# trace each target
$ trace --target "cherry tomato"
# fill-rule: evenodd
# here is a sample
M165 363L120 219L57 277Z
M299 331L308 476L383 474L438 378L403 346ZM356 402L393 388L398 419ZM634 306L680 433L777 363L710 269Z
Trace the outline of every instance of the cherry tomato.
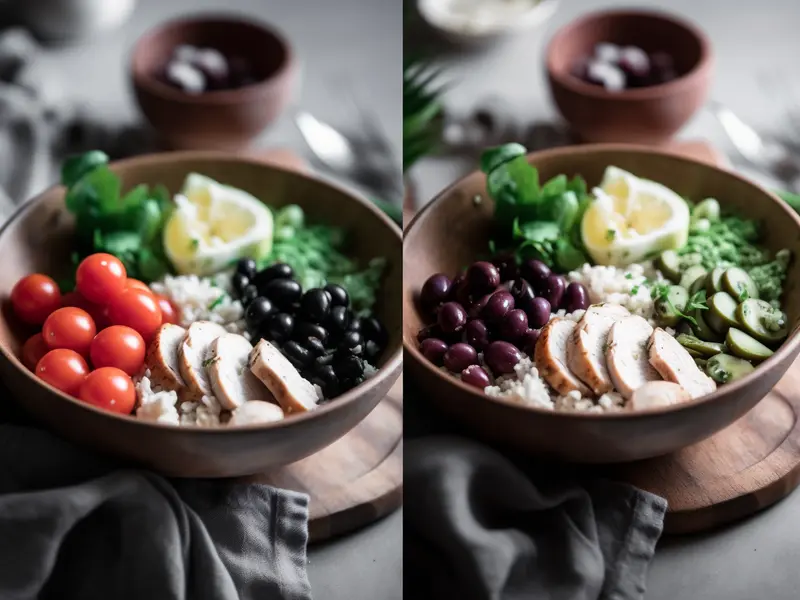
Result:
M96 303L105 304L125 289L127 277L125 268L122 262L112 255L104 253L98 253L89 256L80 263L76 272L77 289L86 299Z
M62 306L67 307L77 307L87 312L95 322L98 331L104 329L110 325L107 313L107 308L101 305L91 302L83 297L79 292L73 291L64 295L62 299Z
M123 371L114 367L102 367L90 373L85 378L79 389L79 399L87 403L113 412L124 414L130 414L134 407L136 395L134 385L130 377Z
M23 278L16 283L11 292L11 301L15 314L23 321L29 324L40 325L45 321L50 314L61 306L61 296L57 283L51 278L42 274L32 274Z
M158 304L162 312L162 322L164 323L179 324L179 320L178 311L170 299L165 296L156 294L155 297Z
M50 351L41 358L35 369L36 375L46 382L59 390L71 395L77 394L89 370L87 363L77 352L67 349L56 349Z
M21 356L21 360L26 367L35 372L36 366L43 356L51 350L46 344L41 333L37 333L29 338L22 347Z
M130 327L140 333L147 344L162 324L162 312L153 295L142 290L133 288L126 290L111 300L108 307L108 315L112 323L116 325L124 325Z
M46 344L50 349L64 348L76 351L83 356L88 356L89 349L92 341L96 334L96 325L89 313L79 308L71 307L65 307L57 310L50 315L44 323L42 333Z
M140 370L144 361L146 347L142 336L132 328L120 325L114 325L98 333L91 344L90 351L91 362L95 368L110 367L115 367L132 376Z
M144 291L148 292L152 294L152 291L146 284L139 280L132 278L128 278L126 282L126 289L140 289Z

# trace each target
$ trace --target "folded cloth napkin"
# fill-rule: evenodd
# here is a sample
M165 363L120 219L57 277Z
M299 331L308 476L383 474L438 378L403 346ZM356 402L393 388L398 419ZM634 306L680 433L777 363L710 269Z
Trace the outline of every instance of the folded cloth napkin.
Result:
M254 484L238 484L222 480L170 480L150 472L130 468L82 449L25 422L5 400L0 428L0 595L3 600L109 600L311 600L311 593L306 571L306 549L308 533L308 495Z

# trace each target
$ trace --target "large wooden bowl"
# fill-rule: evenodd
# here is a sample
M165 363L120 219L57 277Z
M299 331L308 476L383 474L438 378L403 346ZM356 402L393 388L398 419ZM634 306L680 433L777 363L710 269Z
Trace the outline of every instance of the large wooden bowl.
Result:
M64 207L64 188L54 186L22 207L0 231L0 255L4 264L0 272L0 296L4 300L0 323L0 376L14 399L44 423L67 438L173 476L216 477L252 474L302 459L337 440L364 418L381 400L401 373L401 231L371 204L314 177L267 166L260 162L217 153L191 152L148 155L112 164L112 169L122 177L124 190L141 183L166 185L173 193L179 189L187 173L194 171L248 191L274 206L296 203L307 212L309 220L345 227L352 236L352 255L363 261L380 255L389 262L377 305L377 314L391 335L377 375L318 410L269 425L208 429L155 424L93 408L46 385L25 369L17 357L29 331L19 326L8 305L9 292L20 277L33 272L57 273L68 267L74 222Z
M414 218L404 234L403 340L409 374L426 394L425 401L435 403L442 411L470 427L479 437L523 451L586 463L630 461L669 453L708 437L738 419L760 401L781 378L800 351L800 337L796 327L800 313L800 269L795 258L787 280L784 306L794 327L791 335L774 355L746 377L698 400L672 407L636 412L601 414L555 412L525 406L489 396L443 373L422 357L415 338L423 322L414 299L427 277L436 272L453 274L476 259L479 253L486 252L494 204L485 195L485 176L476 171L444 191ZM800 219L775 196L735 174L708 165L657 151L617 145L571 147L531 154L528 160L538 168L542 181L561 173L584 176L590 185L598 183L606 166L613 165L662 183L691 198L715 197L725 209L732 209L745 216L763 220L766 230L766 244L773 252L786 247L800 257Z

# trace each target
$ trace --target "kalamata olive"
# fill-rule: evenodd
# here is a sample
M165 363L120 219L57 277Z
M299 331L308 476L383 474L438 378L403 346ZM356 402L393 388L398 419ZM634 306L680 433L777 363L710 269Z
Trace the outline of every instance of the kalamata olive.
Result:
M322 326L318 324L305 321L296 321L293 328L292 337L294 339L301 342L309 338L318 338L323 344L327 343L329 336L329 332Z
M446 333L453 333L461 330L467 322L467 313L461 305L455 302L447 302L441 306L437 318L439 327Z
M459 273L456 277L452 279L448 296L448 300L453 301L458 301L458 297L461 297L463 291L467 289L466 280L466 273Z
M468 306L467 311L469 318L477 318L482 315L484 309L488 301L492 294L487 294L482 296L481 296L474 301Z
M584 310L588 308L589 304L589 299L587 290L581 283L575 282L571 282L567 287L563 297L561 307L563 308L569 313L579 310Z
M300 301L300 311L304 318L314 323L322 323L329 314L331 303L331 297L329 293L321 288L316 288L307 291L302 297Z
M338 306L349 307L349 296L346 290L341 285L329 283L323 289L327 291L331 298L331 306Z
M264 297L256 297L249 305L245 312L245 318L248 328L254 331L258 330L268 317L275 312L275 308L270 300Z
M331 353L327 353L322 355L315 358L313 368L318 369L324 366L331 365L334 360L334 355Z
M338 395L338 387L339 381L332 365L328 364L326 365L315 365L311 382L319 386L322 389L324 397L329 398Z
M326 320L325 325L333 336L337 336L343 334L347 329L350 323L350 317L345 306L337 305L332 307Z
M549 302L543 297L536 297L530 302L526 313L528 317L528 326L534 329L539 329L549 322L552 308Z
M290 338L292 334L294 326L294 320L292 316L286 313L278 313L268 317L262 328L263 333L265 338L270 341L274 341L281 343Z
M545 285L546 280L551 274L551 270L546 264L539 260L535 259L528 259L522 264L521 271L522 277L529 282L537 294L540 294Z
M249 278L245 275L237 272L232 276L231 281L231 285L233 289L234 294L237 298L240 297L243 291L249 284Z
M349 355L333 363L334 370L340 380L348 380L357 379L363 376L364 370L363 361L357 357L352 355Z
M290 340L284 343L281 348L283 354L297 369L302 369L310 365L313 361L314 357L308 349L300 345L298 342Z
M449 347L443 358L444 366L453 373L459 373L469 366L478 363L477 351L471 346L465 343L456 343Z
M513 253L504 253L504 254L496 256L491 261L498 269L501 281L512 280L518 276L518 268L515 257Z
M475 319L467 323L464 330L464 341L479 351L483 350L490 342L491 338L489 330L483 320Z
M349 323L347 329L349 331L356 331L360 333L362 329L362 319L354 314L352 310L348 310Z
M251 279L251 280L259 289L263 294L263 289L270 281L278 279L292 279L294 276L294 271L288 264L282 263L275 263L255 274Z
M484 261L479 261L474 263L468 268L466 276L469 292L476 295L489 293L495 290L501 281L499 271L497 267L491 263Z
M469 385L473 386L482 390L491 384L491 381L489 376L483 368L478 365L470 365L461 372L461 381Z
M509 290L515 301L515 307L524 310L526 310L530 302L535 296L532 286L525 280L520 277L512 282Z
M540 296L546 299L554 310L557 310L561 305L566 288L566 280L560 275L553 274L548 277L539 293Z
M499 290L491 295L484 308L482 315L485 320L490 323L500 323L507 313L515 307L514 299L510 292L503 290Z
M536 329L528 329L523 335L517 343L517 346L527 355L532 357L534 353L536 343L540 336L540 330Z
M257 289L254 285L250 284L244 288L240 297L240 301L242 305L246 308L251 304L253 300L258 297L258 293Z
M447 336L441 330L437 324L433 324L435 325L426 326L420 329L417 335L417 341L420 343L426 339L431 338L438 338L442 339Z
M361 332L365 340L371 340L381 345L385 344L387 340L387 334L385 329L378 319L373 315L362 320L362 330Z
M324 344L320 338L314 337L307 337L303 339L298 339L298 343L310 351L315 358L324 355L326 351Z
M341 340L339 343L339 349L350 354L359 354L363 353L363 337L359 332L353 331L348 331L343 335Z
M526 313L520 309L514 309L507 313L500 324L500 337L504 340L514 343L528 330L528 321Z
M257 265L255 261L251 258L241 258L237 263L236 268L236 272L245 276L250 280L254 278L257 272Z
M302 288L296 280L280 278L282 279L274 279L268 282L263 288L259 287L259 290L276 305L282 309L290 309L295 303L299 301L302 295Z
M422 286L420 293L420 302L424 310L429 312L433 311L439 306L447 301L451 288L451 281L447 276L441 273L437 273L429 277Z
M521 359L521 353L515 346L510 343L503 341L495 341L490 344L484 352L484 360L488 366L496 376L513 373L515 367Z
M364 355L367 360L371 363L379 356L383 348L371 340L368 340L364 346Z

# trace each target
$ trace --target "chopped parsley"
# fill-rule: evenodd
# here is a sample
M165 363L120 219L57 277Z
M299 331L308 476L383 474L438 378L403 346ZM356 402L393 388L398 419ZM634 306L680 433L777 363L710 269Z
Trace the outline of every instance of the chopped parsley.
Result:
M626 273L625 276L626 279L631 280L633 278L633 274L631 273Z
M639 285L636 285L632 287L629 294L633 296L639 293L640 287Z
M608 229L606 232L605 236L606 240L610 242L614 240L616 238L617 232L615 229Z
M208 310L212 310L214 309L222 303L227 295L223 293L213 302L209 305Z

